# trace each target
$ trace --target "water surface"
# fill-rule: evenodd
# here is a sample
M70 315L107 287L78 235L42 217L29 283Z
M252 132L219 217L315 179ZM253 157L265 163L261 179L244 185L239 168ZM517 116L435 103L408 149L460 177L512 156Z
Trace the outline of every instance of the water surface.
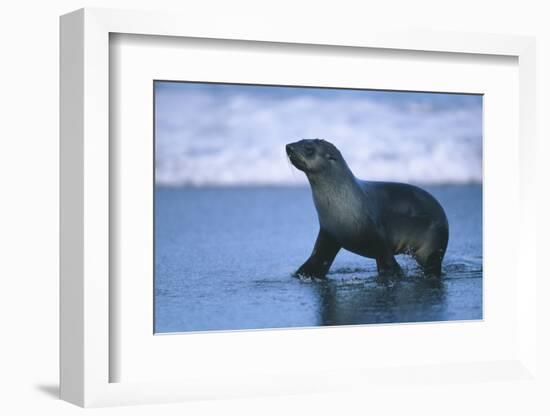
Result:
M482 319L482 190L480 185L424 187L438 199L446 211L449 220L450 238L440 284L426 281L413 260L405 256L396 257L406 273L406 279L388 284L378 283L375 261L341 250L324 282L303 281L290 276L305 260L311 251L319 229L309 187L155 187L155 332L202 331L360 324Z

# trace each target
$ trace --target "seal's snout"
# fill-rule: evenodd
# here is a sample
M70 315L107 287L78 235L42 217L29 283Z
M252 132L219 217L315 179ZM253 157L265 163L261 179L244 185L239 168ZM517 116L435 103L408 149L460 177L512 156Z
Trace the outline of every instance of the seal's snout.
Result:
M287 155L289 159L293 166L300 170L306 170L306 164L304 159L298 146L299 143L290 143L285 146Z
M301 154L302 153L297 143L290 143L285 146L286 152L286 153L288 157L294 165L295 165L296 160L300 160L302 159Z
M295 154L295 144L293 143L289 143L291 144L287 144L285 148L286 150L287 155L290 156L294 154Z

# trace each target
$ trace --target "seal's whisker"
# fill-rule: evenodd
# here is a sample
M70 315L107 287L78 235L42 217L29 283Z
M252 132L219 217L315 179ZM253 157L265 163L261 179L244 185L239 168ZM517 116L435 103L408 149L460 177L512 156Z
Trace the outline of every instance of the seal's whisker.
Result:
M296 177L296 172L294 171L292 163L289 156L287 154L285 158L290 170L291 171L294 182L298 182L297 175Z

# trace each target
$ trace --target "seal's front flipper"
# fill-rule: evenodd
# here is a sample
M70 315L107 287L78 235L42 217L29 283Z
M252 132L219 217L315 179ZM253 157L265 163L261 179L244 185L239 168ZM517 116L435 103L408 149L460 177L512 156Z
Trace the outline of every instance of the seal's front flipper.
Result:
M312 254L308 259L294 274L295 277L307 277L320 279L324 279L334 259L341 247L327 232L322 229L320 229Z

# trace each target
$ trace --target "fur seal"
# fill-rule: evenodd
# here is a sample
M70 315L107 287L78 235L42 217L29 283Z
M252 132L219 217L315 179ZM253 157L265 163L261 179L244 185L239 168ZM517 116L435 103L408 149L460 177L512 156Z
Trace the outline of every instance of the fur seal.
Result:
M303 265L296 271L295 275L324 279L335 257L341 248L365 257L376 259L378 273L382 276L402 275L402 271L394 256L401 253L410 254L422 268L426 276L440 277L442 261L447 247L449 233L448 220L442 207L432 195L419 187L404 183L364 181L356 178L339 151L334 145L324 140L299 140L286 145L286 152L292 164L305 173L309 181L319 221L320 229L311 255Z

